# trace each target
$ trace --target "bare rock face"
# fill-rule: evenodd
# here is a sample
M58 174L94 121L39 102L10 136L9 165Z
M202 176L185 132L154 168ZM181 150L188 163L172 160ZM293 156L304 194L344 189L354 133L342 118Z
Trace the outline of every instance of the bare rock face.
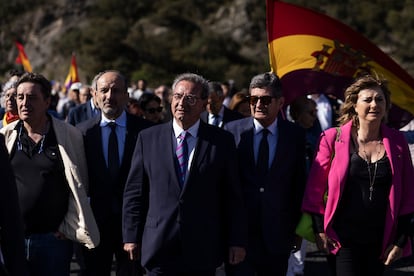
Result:
M26 53L34 70L49 75L48 72L55 72L50 75L67 74L69 67L70 57L60 55L60 49L54 48L54 44L58 40L71 28L87 24L87 15L85 11L92 1L66 0L57 0L26 11L21 14L16 14L14 20L9 24L7 29L0 29L0 40L10 47L7 56L7 60L10 64L10 68L14 67L14 60L17 55L17 51L13 44L15 39L19 40L24 44Z
M27 54L34 70L43 73L51 79L64 78L68 72L70 60L70 52L78 49L68 49L61 42L71 30L76 29L82 30L90 25L91 14L95 12L94 7L99 0L57 0L55 1L45 1L46 4L39 5L32 9L27 8L24 12L16 15L12 22L0 30L0 41L4 46L0 53L7 62L9 69L13 67L17 52L13 42L16 38L23 43ZM205 14L199 18L189 18L204 32L209 32L227 36L231 40L241 45L239 54L248 58L255 58L258 54L263 56L267 50L265 24L265 2L260 0L234 0L225 2L220 8L209 14ZM161 36L178 30L160 23L151 16L138 18L133 22L124 22L132 29L139 29L146 38ZM127 43L132 44L141 43L136 35L129 35L125 39ZM82 77L82 66L77 66ZM7 68L0 68L4 73ZM105 32L104 28L99 32ZM113 53L118 55L123 53Z

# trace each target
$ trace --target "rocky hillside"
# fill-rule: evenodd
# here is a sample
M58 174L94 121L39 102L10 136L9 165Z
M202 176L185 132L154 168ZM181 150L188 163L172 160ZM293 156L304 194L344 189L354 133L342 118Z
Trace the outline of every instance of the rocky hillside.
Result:
M255 71L268 70L266 35L265 30L265 5L263 1L251 0L219 1L212 3L201 1L194 1L190 4L186 1L143 1L149 3L136 3L137 1L96 1L58 0L60 1L44 1L35 4L33 8L19 11L4 24L0 32L0 37L3 46L1 52L4 62L0 65L0 69L3 73L16 66L13 61L18 53L12 42L16 39L23 43L34 71L42 72L51 79L63 80L68 71L71 53L76 53L79 72L82 81L89 81L97 71L109 68L116 68L124 72L133 79L146 78L152 83L169 81L176 73L186 71L197 71L212 79L223 80L229 78L235 78L243 82L245 74L250 75Z
M2 62L0 66L0 75L4 75L8 70L17 66L13 63L17 54L14 40L22 41L34 71L41 72L51 79L63 80L68 72L71 53L76 53L79 72L82 82L88 82L100 70L111 68L120 70L133 80L146 77L151 85L170 82L175 74L186 71L198 72L212 80L234 79L240 87L245 87L252 75L269 69L265 23L265 0L142 0L30 0L30 5L24 0L0 0L0 55ZM401 64L412 72L414 55L412 50L414 37L411 26L414 21L414 6L407 1L387 1L375 0L346 0L336 1L316 0L311 2L302 0L286 0L295 3L315 9L337 18L361 32L385 49Z

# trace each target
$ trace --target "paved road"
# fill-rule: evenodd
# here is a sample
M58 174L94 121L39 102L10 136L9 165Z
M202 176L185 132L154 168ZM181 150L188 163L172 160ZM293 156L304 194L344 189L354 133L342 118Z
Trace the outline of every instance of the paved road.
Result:
M325 256L318 252L315 244L308 243L307 251L307 255L305 261L305 272L304 276L330 276ZM384 276L414 276L414 257L409 257L398 261L387 270ZM73 260L71 268L71 276L77 276L79 271L79 267ZM217 272L216 276L225 276L225 274L220 268ZM112 272L111 276L115 276L115 272Z
M307 256L305 260L305 276L328 276L330 275L326 261L326 257L322 255L317 250L315 244L309 243L308 245ZM384 276L414 276L414 258L410 257L409 258L405 258L395 262L386 272Z

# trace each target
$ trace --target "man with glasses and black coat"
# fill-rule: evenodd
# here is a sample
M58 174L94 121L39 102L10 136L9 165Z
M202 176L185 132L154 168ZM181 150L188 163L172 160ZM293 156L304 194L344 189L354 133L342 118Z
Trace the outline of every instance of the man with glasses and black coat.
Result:
M223 130L200 121L200 115L207 103L208 91L207 81L197 74L185 73L176 77L172 86L173 92L171 107L173 118L170 122L152 127L140 132L131 164L131 168L125 188L123 211L123 230L124 248L133 260L142 256L141 261L149 276L168 275L183 275L214 276L217 269L225 260L236 265L244 259L247 234L244 208L238 176L235 143L231 134Z

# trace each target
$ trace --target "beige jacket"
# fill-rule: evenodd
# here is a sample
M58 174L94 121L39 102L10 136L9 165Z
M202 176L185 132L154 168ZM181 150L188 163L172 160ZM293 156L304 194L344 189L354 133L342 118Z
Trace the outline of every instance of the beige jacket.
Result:
M90 249L96 247L99 243L100 238L98 228L90 206L88 200L86 192L88 179L87 170L87 166L83 142L83 137L79 130L69 124L52 117L52 123L55 133L58 145L59 151L63 160L65 175L71 191L69 200L68 211L63 221L59 227L59 231L65 235L69 239L81 243ZM2 128L0 132L4 134L6 143L9 153L11 152L17 138L18 134L14 129L19 121L15 121Z

